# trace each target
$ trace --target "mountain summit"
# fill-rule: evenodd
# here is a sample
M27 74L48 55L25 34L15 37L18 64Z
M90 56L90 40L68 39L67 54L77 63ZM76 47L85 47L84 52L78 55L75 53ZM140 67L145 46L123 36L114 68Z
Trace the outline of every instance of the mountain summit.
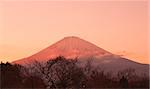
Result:
M108 52L101 48L100 48L93 44L89 42L78 37L72 36L68 37L66 37L50 46L33 55L29 57L18 60L12 63L14 63L23 64L27 62L34 61L32 60L42 61L46 61L52 58L58 57L59 56L63 56L67 58L74 58L79 57L77 58L93 57L98 57L98 58L103 56L110 55L112 54Z

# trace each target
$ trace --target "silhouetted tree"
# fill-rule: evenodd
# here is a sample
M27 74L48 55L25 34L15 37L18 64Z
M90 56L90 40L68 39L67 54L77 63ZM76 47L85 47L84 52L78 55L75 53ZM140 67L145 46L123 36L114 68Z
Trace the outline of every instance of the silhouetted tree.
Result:
M38 88L43 89L49 89L68 88L75 89L84 88L82 89L91 88L138 88L142 88L149 89L149 76L146 76L146 74L143 74L143 76L137 76L134 69L126 69L118 72L117 76L112 76L112 73L107 73L100 67L94 67L92 64L92 60L88 60L86 64L84 66L80 66L78 60L74 59L67 59L61 56L50 60L46 62L42 62L34 61L34 63L30 65L24 66L18 65L14 65L7 62L8 63L2 63L1 61L0 67L1 73L0 86L2 88L21 88L21 89L25 88L38 89Z
M119 82L121 88L128 88L128 81L123 75Z
M59 56L61 57L57 57L56 59L52 59L47 62L45 63L47 64L43 64L36 61L34 63L35 68L36 66L36 70L39 74L39 75L43 77L43 79L45 82L47 86L47 89L52 88L66 88L70 87L79 88L82 86L82 82L80 81L82 81L84 77L83 77L84 75L81 68L79 68L76 64L77 61L75 60L67 59L63 57Z
M22 76L20 70L21 66L19 65L13 65L7 62L8 63L2 63L0 64L1 72L1 87L4 88L21 88L22 86Z
M0 87L3 88L30 88L34 89L41 88L45 88L45 85L41 79L41 78L34 75L31 75L28 70L28 69L20 65L16 64L13 65L7 62L8 63L2 63L1 61L0 67L1 71L0 75L1 73L1 85Z

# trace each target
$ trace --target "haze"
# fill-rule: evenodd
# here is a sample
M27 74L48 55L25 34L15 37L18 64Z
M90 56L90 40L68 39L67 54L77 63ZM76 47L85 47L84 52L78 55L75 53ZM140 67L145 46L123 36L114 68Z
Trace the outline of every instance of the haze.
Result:
M31 1L7 1L0 2L0 20L1 18L0 27L0 61L12 61L29 56L52 44L61 39L67 36L77 36L88 41L93 43L98 46L106 50L119 55L124 55L124 57L129 58L135 61L142 63L148 63L148 5L147 1L88 1Z

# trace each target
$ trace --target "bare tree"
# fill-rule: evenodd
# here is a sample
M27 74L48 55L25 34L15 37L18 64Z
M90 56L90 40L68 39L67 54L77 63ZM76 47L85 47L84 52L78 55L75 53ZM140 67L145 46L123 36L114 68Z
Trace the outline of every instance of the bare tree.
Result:
M82 69L77 66L76 63L78 61L74 60L69 60L62 58L52 67L52 68L54 75L53 77L58 88L80 88L82 84L82 81L84 77L83 77L84 75Z
M118 72L117 77L118 75L118 79L122 79L120 78L124 77L128 79L134 78L132 77L136 75L135 73L135 69L129 68L130 69L126 69Z
M49 61L45 63L40 63L42 62L35 61L33 65L35 69L34 70L38 75L38 76L42 77L42 78L45 83L47 87L47 89L56 88L56 86L52 78L52 71L51 67L56 63L57 63L58 60L49 60Z
M76 64L77 60L66 59L63 57L57 57L56 59L52 59L45 63L37 62L39 61L34 61L33 65L34 67L34 72L43 79L47 87L47 89L56 88L65 88L72 87L77 88L81 87L82 83L81 85L81 80L82 80L84 75L81 68L79 68Z

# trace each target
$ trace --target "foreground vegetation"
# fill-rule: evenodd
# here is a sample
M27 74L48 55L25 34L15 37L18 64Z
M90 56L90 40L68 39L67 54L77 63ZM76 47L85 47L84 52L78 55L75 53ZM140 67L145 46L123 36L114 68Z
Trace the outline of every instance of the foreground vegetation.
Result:
M137 76L133 69L128 69L118 72L117 76L112 76L111 73L105 73L105 71L101 69L97 68L93 68L89 62L83 67L79 67L77 64L78 61L76 60L67 60L63 57L58 57L58 58L51 60L50 60L45 63L41 63L37 61L35 61L32 65L24 66L19 65L15 64L13 65L7 62L8 63L1 63L0 65L1 73L0 86L2 89L9 88L22 88L20 89L27 88L36 89L40 88L41 89L68 88L74 89L85 88L120 88L144 88L149 89L149 78L143 75L144 76Z

